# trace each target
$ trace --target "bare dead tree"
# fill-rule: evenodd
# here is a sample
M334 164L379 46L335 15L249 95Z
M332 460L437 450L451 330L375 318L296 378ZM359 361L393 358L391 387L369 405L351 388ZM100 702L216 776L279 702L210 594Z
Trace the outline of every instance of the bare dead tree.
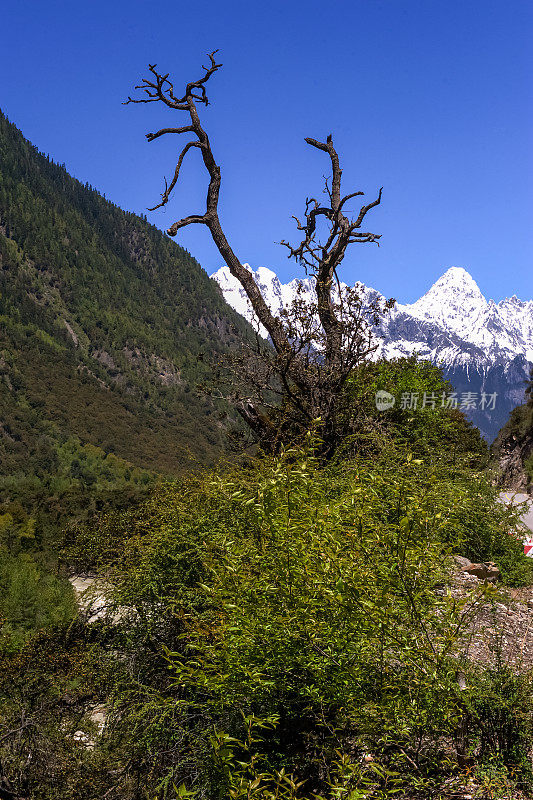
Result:
M181 228L193 224L206 225L227 267L244 289L257 318L267 332L274 350L257 346L253 368L247 371L247 380L256 386L256 399L238 403L239 411L261 439L271 438L273 428L279 431L279 422L273 421L274 409L289 406L299 419L301 429L320 417L324 433L330 428L339 406L339 398L349 374L374 348L368 335L369 329L361 313L361 305L354 296L348 298L341 292L337 271L349 245L357 243L378 243L380 235L362 229L367 212L381 203L382 188L375 200L361 207L353 216L346 209L348 202L365 193L358 191L341 195L342 168L330 134L324 142L308 137L305 142L329 156L332 173L330 181L326 179L324 192L329 200L321 204L315 197L307 198L303 221L294 217L302 238L298 245L281 242L288 250L288 256L303 265L307 273L313 277L316 291L316 306L312 308L300 304L280 317L275 316L266 303L252 274L240 261L229 244L219 218L218 209L221 181L221 170L215 159L208 136L200 121L198 105L208 105L206 83L223 66L215 61L216 50L209 55L209 66L203 66L204 76L186 85L183 95L177 95L168 74L159 72L156 65L149 65L150 75L135 87L143 93L139 98L128 97L126 103L162 103L171 109L188 115L189 123L179 127L168 127L145 135L149 142L168 134L190 134L193 138L182 147L170 184L166 180L160 202L149 210L165 207L177 183L185 155L194 148L198 148L209 177L205 212L182 217L167 229L168 236L175 236ZM281 397L276 406L266 403L264 396L270 392ZM258 367L261 359L265 368ZM383 312L375 307L373 313Z
M332 307L341 320L341 359L336 365L328 362L324 356L326 336L319 319L317 299L311 301L301 285L293 302L280 315L291 344L290 356L280 355L257 336L255 342L243 342L241 349L224 358L231 391L227 393L259 440L269 449L276 450L278 445L314 428L323 442L322 452L329 457L346 437L376 423L375 415L368 416L369 404L375 399L369 395L365 383L372 384L373 374L367 357L376 350L370 321L378 322L388 305L376 300L369 301L358 287L345 287L340 302L336 293ZM306 381L306 393L302 394L290 378L291 361L296 361ZM349 381L357 371L357 380ZM223 380L224 371L218 377Z

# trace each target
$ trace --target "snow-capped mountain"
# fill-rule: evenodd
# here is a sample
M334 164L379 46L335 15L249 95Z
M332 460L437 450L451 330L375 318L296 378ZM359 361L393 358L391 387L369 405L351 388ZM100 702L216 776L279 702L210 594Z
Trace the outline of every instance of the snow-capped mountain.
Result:
M412 304L397 304L386 326L385 351L388 356L392 355L391 348L398 344L401 355L416 351L431 359L443 361L448 366L480 364L487 366L522 356L533 363L533 301L523 302L514 296L497 304L491 300L487 301L474 280L466 270L452 266L419 300ZM421 324L420 334L424 332L426 323L433 326L447 336L447 341L440 338L434 342L428 341L425 335L411 336L404 342L398 328L407 319Z
M415 354L440 365L458 393L497 394L495 409L481 411L471 410L469 415L490 441L507 419L511 409L523 401L525 385L533 360L533 301L521 301L515 296L497 303L484 297L471 275L464 268L450 267L419 300L411 304L397 304L375 332L380 345L375 357L391 358ZM260 268L253 273L265 299L275 313L290 305L298 290L311 300L316 300L311 279L297 280L282 284L274 272L266 268ZM227 302L265 335L265 331L258 325L243 289L224 266L212 276L220 286ZM385 299L378 291L358 284L366 300Z
M288 283L282 284L276 274L268 268L260 267L256 271L252 270L249 264L244 264L251 272L265 300L274 313L278 315L283 308L289 308L298 294L303 299L315 304L317 299L313 281L309 278L301 279L295 279ZM219 284L222 290L225 300L239 313L246 318L261 335L267 337L267 332L257 319L245 292L238 281L232 276L227 267L223 267L210 276ZM379 292L358 282L357 286L364 305L368 305L375 300L385 299ZM341 292L348 288L346 283L340 282ZM335 289L333 295L337 294Z
M278 314L285 307L289 307L296 295L299 282L310 299L313 294L312 283L308 278L302 281L294 280L286 284L281 284L276 274L268 268L261 267L253 271L248 263L243 265L251 270L254 278L265 300L274 313ZM245 292L236 278L231 275L228 267L223 267L210 276L220 285L226 302L250 322L255 329L263 336L267 337L267 332L257 319Z

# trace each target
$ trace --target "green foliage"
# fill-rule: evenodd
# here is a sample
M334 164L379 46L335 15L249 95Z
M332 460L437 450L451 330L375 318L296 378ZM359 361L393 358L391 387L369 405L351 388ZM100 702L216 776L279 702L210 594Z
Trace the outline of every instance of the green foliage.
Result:
M174 800L179 797L272 800L352 800L439 796L444 779L461 781L470 773L489 797L532 785L527 755L532 735L531 674L511 670L498 652L489 668L462 657L478 604L498 601L498 588L482 583L469 593L452 590L453 554L499 564L505 585L523 585L533 578L519 540L517 511L499 504L484 442L459 412L441 407L439 398L451 390L436 367L413 359L363 364L348 381L354 434L325 465L312 435L276 455L201 473L191 468L211 462L222 446L221 407L196 395L193 387L211 373L215 359L247 334L193 258L141 219L122 211L42 157L0 113L0 616L0 795L55 800L59 785L63 800ZM109 618L86 624L76 612L65 566L105 576ZM376 412L374 401L378 391L436 396L435 407ZM511 430L526 436L530 420L519 411L511 420ZM107 722L99 733L90 711L104 702ZM186 465L189 474L162 483L159 476L180 474Z
M363 364L353 375L348 384L347 390L353 397L354 413L359 413L364 419L375 419L377 431L387 439L391 437L409 447L413 454L431 460L434 453L441 454L443 447L449 447L453 457L461 458L468 454L472 467L477 468L485 466L488 460L488 449L478 430L470 424L459 410L442 406L442 396L447 397L452 391L451 385L444 378L441 370L429 361L421 361L411 357ZM385 390L395 397L395 404L391 409L376 413L375 398L377 390ZM401 397L403 393L416 396L416 409L402 407ZM363 427L362 436L368 436L369 427L367 422ZM360 440L355 442L360 448Z
M37 526L35 518L28 516L19 505L14 504L0 514L0 650L16 650L38 631L71 621L75 617L76 607L70 585L51 570L36 546L36 536Z
M478 752L480 762L486 762L491 769L497 764L518 767L524 770L527 776L531 781L531 764L527 765L524 757L527 752L533 731L532 722L533 700L531 696L531 676L514 670L505 662L500 649L494 665L483 671L479 671L469 691L467 702L469 714L478 719L481 723L476 731L477 737L470 742L471 752Z
M66 581L50 573L30 554L4 559L0 567L0 616L3 620L0 636L0 650L16 650L30 637L41 630L53 627L72 620L77 612L71 588Z
M510 436L514 436L520 440L524 439L531 431L533 427L533 408L530 402L521 406L517 406L511 413L510 418L508 422L500 434L505 437Z
M322 797L363 796L371 787L375 797L389 797L409 786L426 796L450 768L450 752L461 733L487 764L496 757L511 774L524 776L523 761L531 713L499 678L461 660L459 652L481 592L488 603L496 590L483 585L472 594L459 597L446 591L452 553L473 553L487 561L512 550L517 561L527 562L510 532L517 522L500 503L484 472L472 470L470 453L451 453L445 441L430 459L415 458L404 442L383 439L372 463L365 454L322 465L315 458L312 440L304 450L287 450L281 456L161 486L146 502L123 513L105 514L97 527L79 529L73 554L107 575L114 587L113 604L135 610L127 628L128 646L138 649L141 642L164 642L175 678L154 690L146 658L136 653L137 673L146 676L133 693L123 688L117 701L123 725L135 731L136 754L164 750L153 769L165 783L211 797ZM505 744L490 738L480 745L488 710L476 701L478 689L506 708L512 735ZM459 688L458 671L466 673L468 692ZM519 694L522 699L530 688L529 678L524 676Z
M15 652L0 651L0 703L2 712L0 726L0 762L2 766L2 791L7 794L12 788L16 796L25 796L41 800L76 800L81 797L93 800L102 798L112 782L130 768L121 759L121 754L112 748L95 751L76 735L84 730L92 730L86 714L108 690L121 667L113 662L96 633L74 621L37 633ZM131 777L131 786L135 787L135 777ZM130 784L128 774L125 783ZM134 797L133 793L123 796Z
M125 213L38 152L0 112L0 511L19 503L34 525L24 550L2 564L4 630L21 631L22 641L28 632L58 621L70 613L71 597L58 575L57 552L62 542L62 528L71 520L82 520L105 505L118 506L143 494L158 474L172 475L213 461L225 445L219 406L195 393L195 386L211 372L213 360L246 335L246 324L225 305L216 286L190 255L141 218ZM53 610L57 588L57 615Z

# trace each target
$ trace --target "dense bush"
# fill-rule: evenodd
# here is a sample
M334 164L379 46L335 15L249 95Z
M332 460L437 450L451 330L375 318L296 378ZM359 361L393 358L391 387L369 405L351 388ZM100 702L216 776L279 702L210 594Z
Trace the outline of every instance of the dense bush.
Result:
M346 789L386 797L410 787L424 795L444 774L476 753L484 764L498 760L500 776L523 775L531 715L528 677L516 678L517 692L510 693L500 671L493 674L460 659L461 646L480 597L475 594L458 598L446 591L453 552L499 561L505 573L509 562L528 572L520 545L510 534L516 521L500 503L484 472L471 469L472 452L451 452L445 443L429 459L415 458L405 442L384 436L375 444L373 460L355 455L322 465L315 459L312 438L305 449L288 449L281 456L160 487L144 505L125 513L107 515L96 530L80 530L73 553L106 573L115 587L113 604L135 610L125 630L136 687L122 683L116 694L116 724L135 752L167 788L160 797L172 797L172 784L203 797L286 797L337 796L331 787L343 781ZM485 736L487 708L479 699L480 692L498 701L512 731L505 741ZM147 659L146 650L160 653L165 648L172 672L163 676L161 661ZM466 675L466 690L459 687L458 673ZM487 603L495 590L481 587Z

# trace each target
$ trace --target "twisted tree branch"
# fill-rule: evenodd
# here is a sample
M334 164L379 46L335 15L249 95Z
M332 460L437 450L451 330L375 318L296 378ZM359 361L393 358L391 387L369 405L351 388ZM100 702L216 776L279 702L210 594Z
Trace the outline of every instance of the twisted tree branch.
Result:
M162 194L162 201L154 207L147 209L153 211L165 205L168 201L169 197L177 182L184 157L191 147L202 147L203 145L198 141L193 141L187 143L180 154L172 181L171 181L170 185L165 187L165 190Z
M261 388L260 394L279 393L296 412L303 427L320 416L328 426L335 413L338 396L354 366L374 349L366 340L367 327L358 319L352 319L353 312L360 316L360 306L347 312L336 272L350 243L377 243L381 235L359 230L366 214L381 202L382 189L375 201L361 207L355 221L344 212L346 202L364 193L358 190L341 196L342 169L332 136L328 135L325 142L309 137L305 141L311 146L327 154L331 165L331 185L326 177L324 192L329 202L322 203L313 197L306 198L304 217L292 216L302 237L300 243L294 246L284 240L280 243L288 249L288 257L297 259L314 278L318 303L311 308L295 307L293 315L282 313L281 318L275 316L266 303L252 274L236 256L224 233L218 213L221 173L198 113L198 102L208 106L207 83L222 65L215 61L216 50L209 55L209 66L203 66L204 74L200 79L187 83L183 95L178 97L168 73L159 73L155 65L149 65L149 75L136 87L143 95L139 98L128 97L126 103L161 102L173 110L187 113L190 121L184 126L167 127L145 135L149 142L169 134L192 134L192 140L186 143L179 154L172 179L161 194L161 201L149 210L161 208L168 203L177 184L185 156L194 147L199 148L209 179L204 213L185 216L171 224L166 233L174 237L181 228L194 224L206 225L226 265L245 291L256 317L268 333L274 348L266 358L271 359L266 369L266 379L251 380L251 385ZM253 429L262 428L268 437L272 436L270 421L263 419L260 410L244 402L238 410ZM334 279L338 286L338 302L334 297ZM263 399L262 408L272 408L269 400ZM320 343L321 357L317 358L316 341ZM319 237L319 229L326 232L322 241Z
M188 112L190 119L190 124L176 128L165 128L155 133L146 135L149 141L169 133L194 133L196 140L185 145L179 156L172 181L162 194L161 202L149 210L154 210L166 205L178 180L183 158L191 147L200 148L204 165L210 177L206 200L206 212L202 215L191 215L183 218L172 224L167 231L168 235L175 236L180 229L190 224L205 224L209 229L216 245L231 273L243 286L257 316L268 332L278 353L289 352L290 345L280 320L274 316L265 301L250 272L242 264L233 251L223 231L218 214L218 204L221 181L221 171L214 157L208 136L201 124L197 107L198 102L208 105L208 99L205 85L212 76L222 65L216 62L214 57L217 51L213 51L208 57L210 61L210 67L203 66L205 73L199 80L187 83L183 97L175 96L173 83L168 79L168 73L162 74L158 72L155 65L148 65L152 77L146 78L136 87L145 93L145 97L136 99L129 97L126 103L144 103L160 101L175 110ZM292 380L298 380L298 376L294 370Z

